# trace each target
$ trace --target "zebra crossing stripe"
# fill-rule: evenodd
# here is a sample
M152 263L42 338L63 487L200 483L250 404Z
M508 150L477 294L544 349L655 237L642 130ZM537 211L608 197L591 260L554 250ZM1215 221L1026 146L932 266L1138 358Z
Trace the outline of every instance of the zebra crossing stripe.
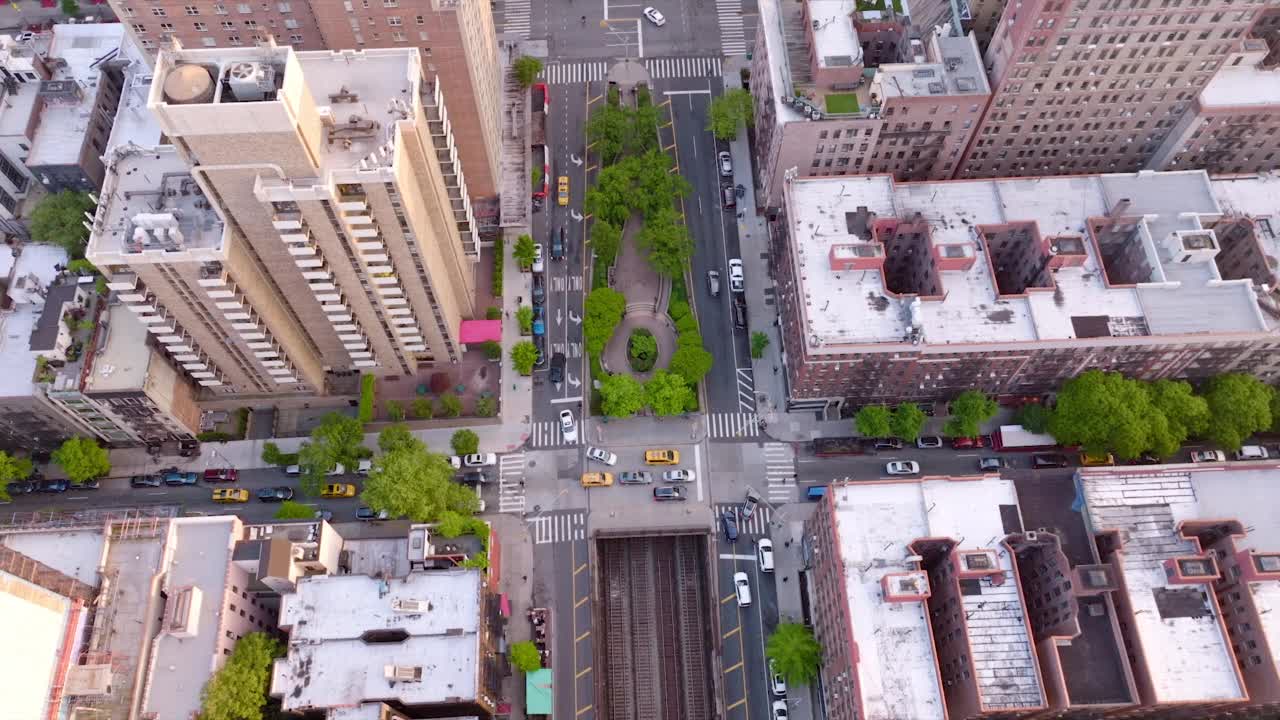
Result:
M645 61L645 66L653 79L692 77L705 77L711 75L718 75L721 70L721 62L720 58L702 57L687 57L685 58L652 58Z
M502 12L503 19L502 32L509 34L516 34L525 40L531 28L531 17L532 13L531 0L507 0L503 3Z
M716 5L717 14L720 27L720 35L722 50L725 55L746 54L746 45L741 4L740 0L717 0Z
M525 474L525 458L524 453L510 453L499 457L499 512L521 514L525 506L525 490L522 484Z
M587 61L585 62L563 63L553 63L546 66L544 72L547 84L570 84L597 81L604 78L607 70L607 63L603 61Z
M529 521L533 525L534 544L545 544L577 540L582 540L586 538L585 513L578 512L539 516Z

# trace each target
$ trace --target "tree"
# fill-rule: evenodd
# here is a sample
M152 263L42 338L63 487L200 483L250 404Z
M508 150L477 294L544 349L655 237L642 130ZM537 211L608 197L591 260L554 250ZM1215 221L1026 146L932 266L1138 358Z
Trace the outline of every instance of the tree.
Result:
M629 166L622 164L604 166L597 175L595 184L587 188L584 197L584 210L598 222L602 221L621 228L624 224L632 208L633 198L633 186Z
M855 428L860 435L867 437L882 437L887 436L892 432L891 419L891 413L885 405L868 405L861 407L855 417Z
M1165 418L1164 431L1153 438L1153 444L1149 449L1160 458L1171 457L1188 438L1202 435L1209 424L1209 406L1205 399L1194 394L1192 386L1188 382L1161 379L1147 385L1153 407Z
M414 418L419 419L431 419L434 414L434 405L430 399L424 397L414 398L411 404L411 412Z
M691 387L699 382L713 367L714 359L711 353L703 348L700 335L694 332L688 342L684 342L687 334L681 334L678 338L678 346L668 365L668 370L681 376Z
M307 505L291 500L287 500L282 503L273 517L279 520L302 519L313 519L315 516L315 510Z
M658 357L658 347L657 340L648 329L637 328L632 331L628 341L628 352L632 368L638 372L646 372L652 369Z
M591 243L598 260L608 265L613 263L621 244L622 232L619 227L602 219L593 224L590 235Z
M974 437L980 434L981 424L994 416L998 409L998 405L984 394L976 390L969 390L962 393L950 403L951 416L944 427L944 434L950 437Z
M63 471L72 483L82 483L87 480L104 476L110 472L111 467L108 452L93 439L82 437L75 437L67 440L52 454L52 459Z
M493 340L486 340L481 345L482 350L487 358L491 360L497 360L501 358L502 352L501 344Z
M336 412L331 412L322 417L320 424L312 430L309 441L303 444L298 453L298 463L302 472L299 484L304 494L317 495L327 472L339 464L349 469L354 468L364 453L363 443L364 439L363 426L359 420Z
M520 267L526 270L531 267L535 259L535 244L531 236L523 234L518 237L515 245L513 249L513 257Z
M439 414L444 417L448 418L457 417L461 414L462 408L462 401L456 394L449 392L440 395L440 407Z
M609 417L620 418L630 417L644 408L646 401L646 387L628 373L607 374L600 381L601 411Z
M453 468L444 456L429 452L422 442L415 438L378 457L365 482L361 498L370 507L376 510L385 510L391 517L406 517L415 522L435 522L445 510L470 515L478 508L476 494L468 487L452 481Z
M582 324L585 348L588 353L598 355L603 351L618 324L621 320L625 309L626 299L622 293L606 287L592 289L584 303L584 316Z
M634 123L626 110L609 103L605 103L593 111L587 121L586 132L588 141L599 155L603 166L613 165L625 146L634 134Z
M399 422L403 420L405 416L405 412L403 403L397 400L387 400L385 404L385 408L388 418L394 422Z
M215 673L204 687L200 717L204 720L263 720L273 661L284 653L283 645L265 633L257 632L245 636L238 641L223 667Z
M1272 426L1271 406L1276 391L1252 376L1240 373L1230 373L1214 377L1207 383L1204 394L1209 413L1206 437L1224 449L1237 451L1252 434Z
M753 359L759 359L763 357L764 350L769 346L770 342L768 335L764 332L760 331L754 331L751 336L750 354Z
M658 147L658 127L660 119L660 114L658 108L652 105L641 105L629 111L630 126L624 149L628 154L642 154Z
M646 217L644 225L636 238L640 248L647 250L647 259L652 268L658 273L670 278L681 276L689 259L693 253L694 245L686 227L677 216L675 211L669 204L660 210Z
M693 391L681 376L664 370L658 370L644 386L647 403L656 415L663 416L670 416L684 413L694 399Z
M83 256L89 232L84 226L86 212L93 212L95 205L86 193L66 191L47 196L36 207L32 213L29 227L32 239L36 242L58 245L64 249L70 258L75 259Z
M673 161L669 155L656 149L641 155L627 158L624 165L634 190L629 196L634 208L640 210L647 218L665 209L670 210L674 201L678 198L689 194L692 188L684 178L673 171Z
M520 375L527 376L531 374L537 359L537 350L535 345L529 341L522 341L513 347L510 355L516 370Z
M77 15L80 11L80 7L76 0L61 0L60 6L63 13L67 15Z
M497 414L498 408L496 401L492 396L483 396L478 398L475 404L474 409L475 414L480 417L492 417Z
M33 470L32 462L27 458L21 458L15 457L4 451L0 451L0 500L11 500L7 490L7 484L12 481L25 479L30 476Z
M479 437L475 432L469 429L459 429L452 434L451 439L451 447L456 455L461 456L478 453L479 447Z
M810 684L817 676L821 665L823 648L808 627L798 623L780 623L768 639L765 654L774 664L776 670L788 684L795 686Z
M1051 410L1040 403L1029 403L1021 407L1015 415L1015 421L1029 432L1036 433L1043 433L1047 431L1051 415Z
M1049 431L1061 445L1079 445L1089 455L1103 455L1111 451L1125 459L1134 458L1153 447L1153 426L1163 430L1167 423L1151 403L1151 395L1141 382L1126 378L1118 373L1090 370L1068 381L1059 391L1056 406L1049 421Z
M719 140L732 140L736 138L739 124L752 125L754 117L752 99L750 93L743 89L733 88L711 101L709 108L707 128Z
M525 55L515 60L514 67L517 81L521 88L527 88L533 84L543 69L543 62L537 58Z
M405 425L398 423L386 427L378 435L378 445L381 452L385 454L413 445L417 440Z
M521 333L527 335L532 333L532 328L534 316L533 310L530 306L522 305L517 309L517 319L519 327Z
M535 644L531 641L520 641L512 644L508 654L512 665L522 672L527 673L541 669L541 655Z
M892 413L889 421L892 435L906 442L913 442L918 438L926 420L926 416L923 410L915 403L902 403Z
M269 465L286 466L297 463L298 459L298 453L283 453L276 443L270 441L263 443L262 460Z

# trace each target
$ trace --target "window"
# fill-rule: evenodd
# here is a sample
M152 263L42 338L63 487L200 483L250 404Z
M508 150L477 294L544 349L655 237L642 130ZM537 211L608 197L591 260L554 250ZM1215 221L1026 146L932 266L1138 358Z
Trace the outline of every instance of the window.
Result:
M399 6L398 0L382 0L383 7L388 8L395 8Z
M406 42L407 40L406 36L403 32L399 31L392 31L392 38L394 42Z
M131 7L124 7L123 10L125 16L132 17L135 15L135 10Z
M216 42L215 38L205 36L201 38L204 47L216 47Z
M277 2L277 8L280 13L285 14L291 13L291 4L288 2Z
M393 27L397 27L402 25L402 18L398 16L389 16L387 19L388 25Z
M166 12L163 7L152 7L152 15L156 17L166 17Z
M416 24L421 25L425 23L425 18L421 15L417 15L416 18Z
M294 19L290 18L286 18L284 21L285 28L290 29L298 29L298 21Z
M304 36L297 34L290 34L290 43L295 44L302 44L304 41Z
M241 14L249 14L253 11L249 4L241 3L237 5L237 12Z
M132 25L133 31L137 34L141 35L147 33L148 31L145 25L136 23Z
M228 14L228 11L225 5L219 3L214 5L215 14L224 15Z
M161 32L172 32L174 29L174 25L171 23L160 23L160 28Z
M235 29L235 23L231 21L221 21L221 28L224 30L230 31Z
M251 29L255 29L258 27L256 19L245 20L244 23L245 27Z
M233 46L237 46L242 45L241 38L237 35L232 35L228 37L228 43Z
M200 32L204 32L208 29L206 24L202 22L194 22L193 26L195 30Z

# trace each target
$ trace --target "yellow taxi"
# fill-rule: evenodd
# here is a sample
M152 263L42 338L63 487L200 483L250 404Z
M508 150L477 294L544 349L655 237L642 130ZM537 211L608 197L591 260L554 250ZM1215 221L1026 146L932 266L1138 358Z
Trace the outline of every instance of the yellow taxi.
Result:
M614 477L611 473L603 472L591 472L585 473L581 476L581 485L584 487L605 487L613 485L614 481Z
M1082 466L1090 467L1111 466L1115 465L1115 458L1110 452L1102 455L1093 455L1082 451L1079 456L1079 460Z
M321 491L321 498L347 498L356 496L356 488L354 484L338 483L324 485Z
M645 460L646 464L655 465L677 465L680 461L680 455L678 451L673 449L651 449L645 451Z
M212 501L216 503L244 503L248 502L250 495L249 490L242 488L219 488L212 491Z
M558 176L558 191L557 198L559 206L567 206L569 202L569 180L568 176Z

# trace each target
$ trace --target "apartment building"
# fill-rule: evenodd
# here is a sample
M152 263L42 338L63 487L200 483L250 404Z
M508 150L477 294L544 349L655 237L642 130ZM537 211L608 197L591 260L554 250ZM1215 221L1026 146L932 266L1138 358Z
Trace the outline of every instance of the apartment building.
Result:
M459 186L488 222L494 225L501 142L501 66L490 4L481 0L291 0L284 2L233 2L221 0L110 0L111 6L143 48L153 51L165 48L172 39L189 48L238 48L264 44L270 39L298 50L395 48L418 51L424 85L439 86L436 101L443 122L450 127L456 146Z
M949 717L1029 717L1047 706L1024 600L1010 548L1003 538L1021 530L1013 481L995 477L836 484L806 523L803 545L811 624L823 650L820 687L826 717L838 720L942 719Z
M1235 50L1264 7L1261 0L1242 3L1222 0L1197 3L1167 2L1157 8L1132 0L1033 0L1007 5L984 58L993 90L990 104L958 168L956 178L1033 176L1135 171L1147 165Z
M925 31L922 39L905 19L889 17L878 11L859 11L854 0L810 0L795 7L770 0L761 3L761 21L752 62L751 89L755 103L757 168L768 207L780 204L784 173L794 169L800 178L888 173L901 180L950 179L980 119L990 92L974 36L952 36L943 29ZM802 45L808 53L802 57L788 46Z
M439 88L423 81L417 53L405 50L299 52L272 46L234 50L162 51L158 57L148 103L171 147L116 149L94 224L87 256L111 274L109 286L140 315L168 356L208 393L321 395L354 393L357 372L407 376L422 366L458 360L460 322L474 313L474 220L453 158L448 119L441 114Z
M1249 372L1267 381L1276 379L1279 307L1265 269L1276 251L1268 218L1224 205L1204 171L1132 174L897 184L891 177L789 178L773 240L789 406L830 411L871 402L946 400L971 387L995 396L1048 393L1085 368L1099 368L1141 378L1200 378L1227 371ZM1238 202L1276 207L1265 195L1275 179L1234 180Z

